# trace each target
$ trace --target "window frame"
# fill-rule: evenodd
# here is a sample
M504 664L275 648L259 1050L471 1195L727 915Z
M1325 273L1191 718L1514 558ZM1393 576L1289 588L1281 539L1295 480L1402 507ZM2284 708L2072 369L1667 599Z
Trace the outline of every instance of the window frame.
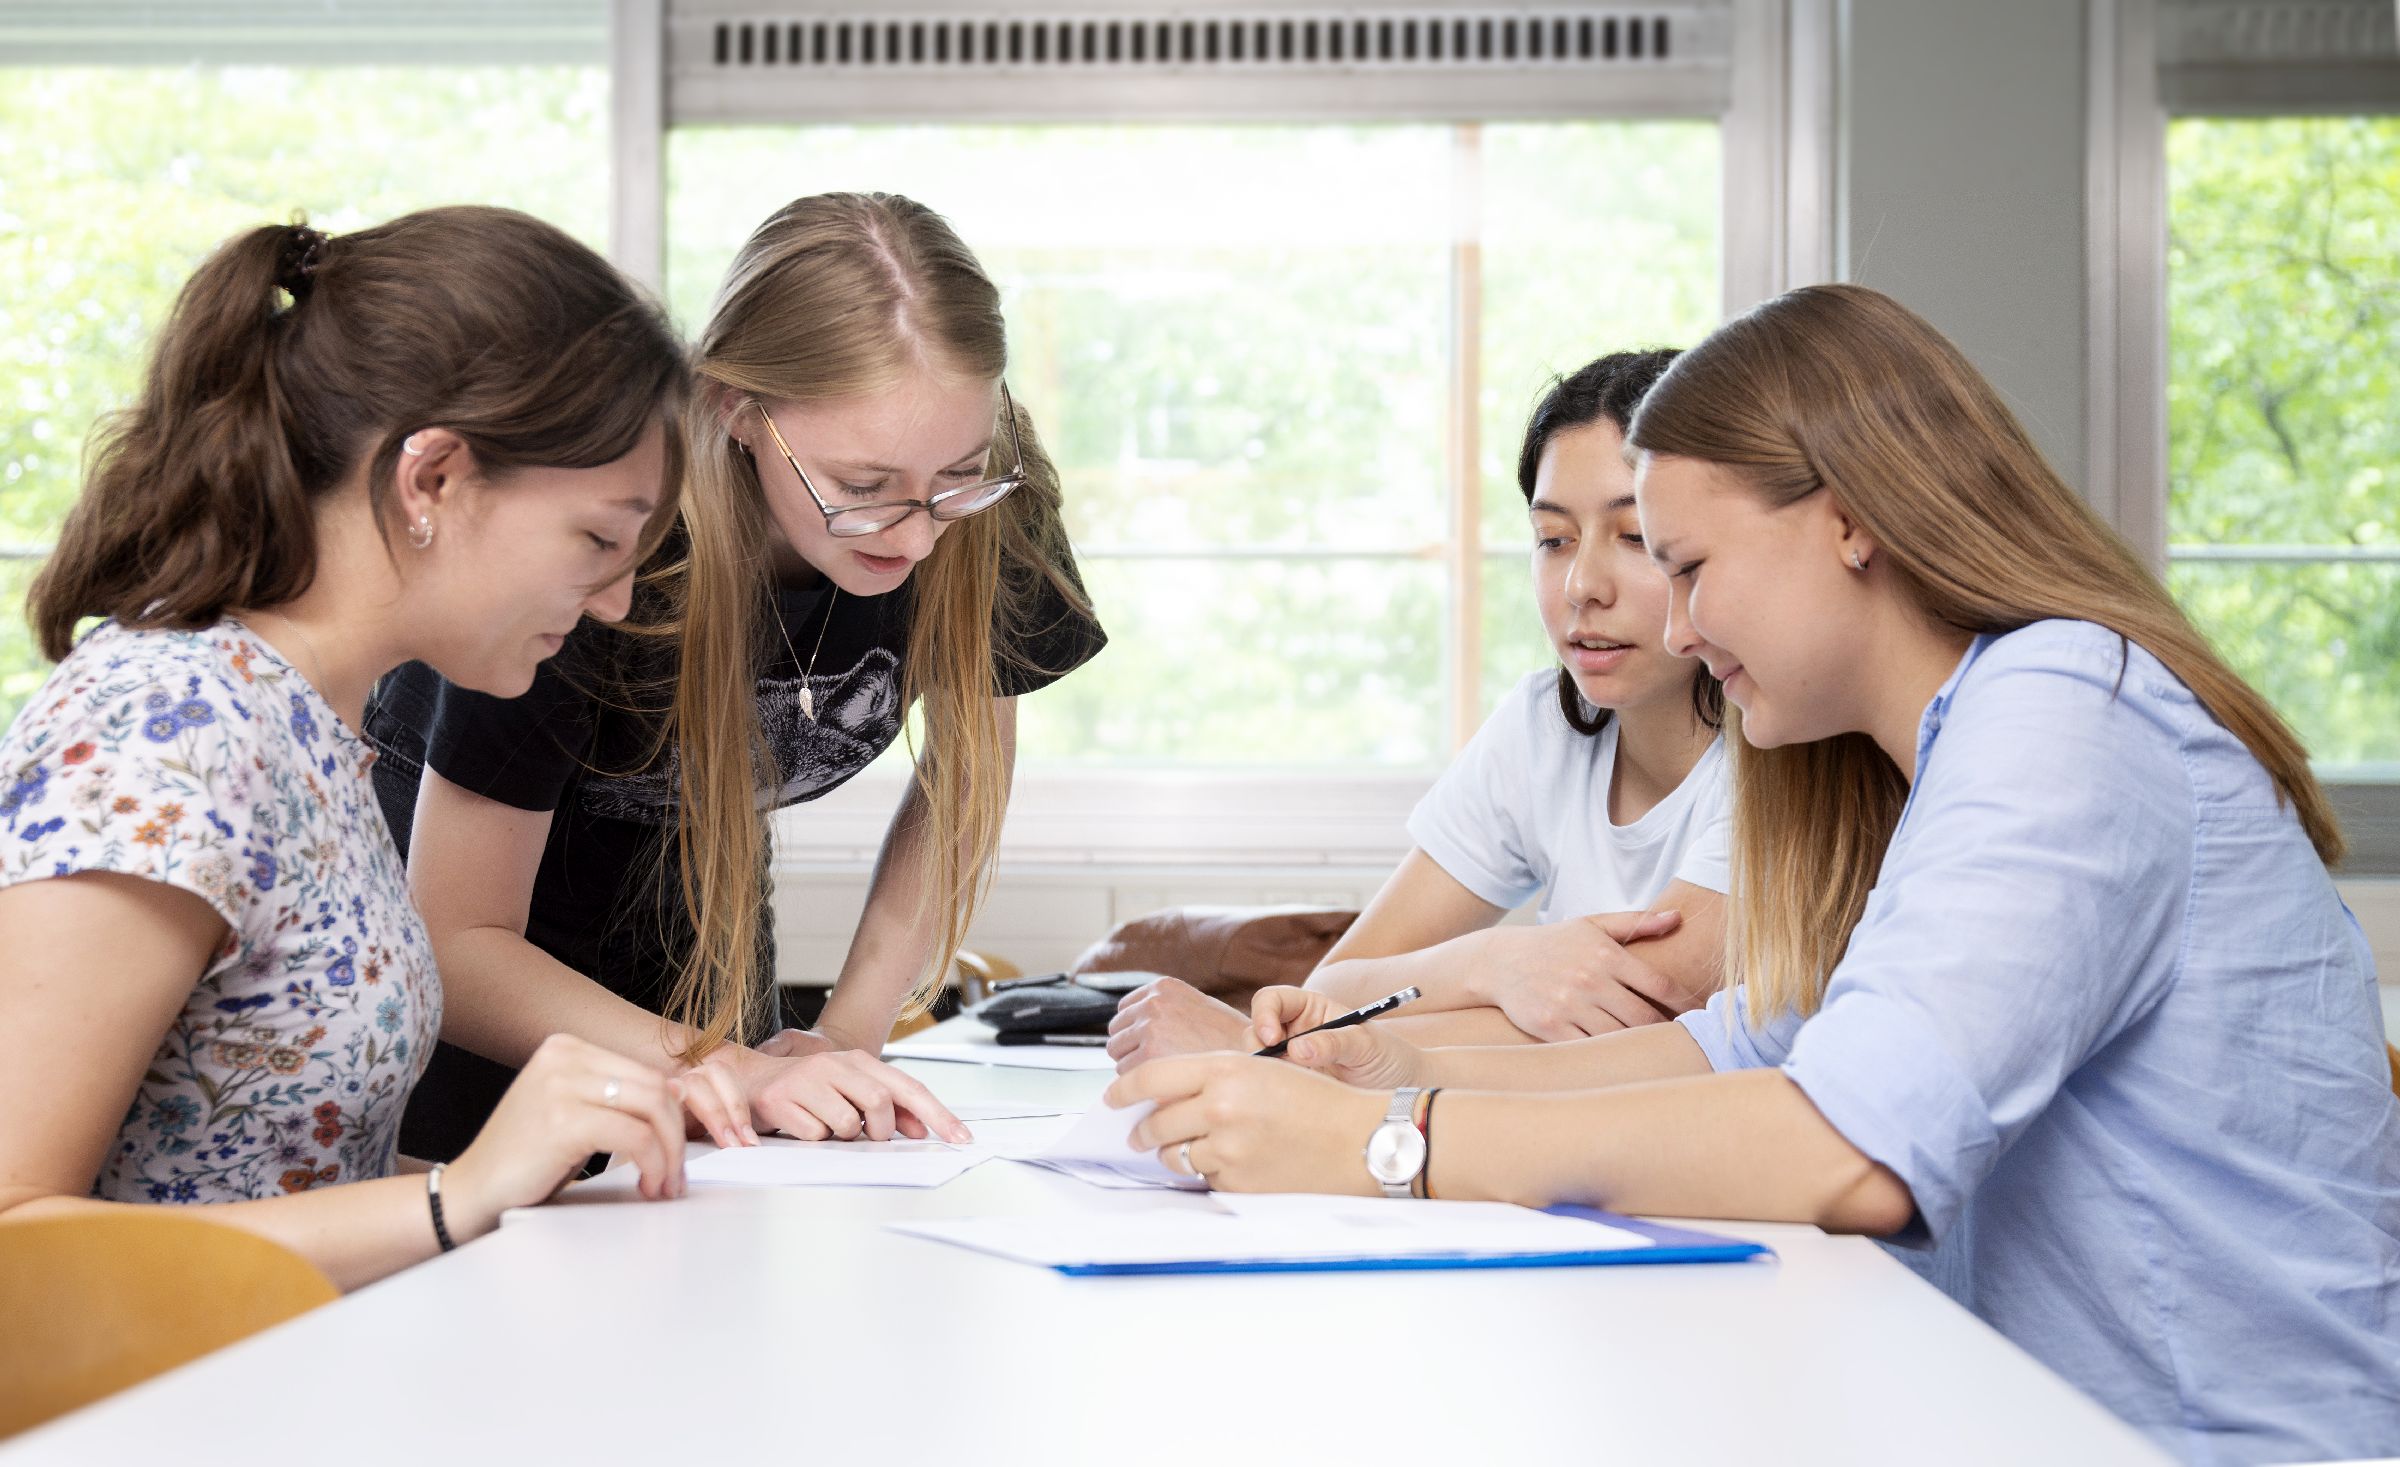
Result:
M2279 549L2203 546L2168 548L2168 373L2166 138L2169 121L2180 116L2400 115L2400 59L2392 54L2393 7L2388 0L2317 0L2279 6L2272 0L2093 0L2091 10L2087 164L2087 270L2091 396L2085 481L2093 503L2162 576L2172 561L2290 558ZM2345 877L2400 876L2400 780L2348 777L2325 785L2350 841Z
M1489 96L1471 117L1458 110L1476 100L1431 88L1411 106L1405 77L1377 76L1359 86L1354 104L1315 96L1300 120L1487 121L1690 117L1716 120L1721 134L1721 300L1728 316L1795 284L1831 278L1834 259L1835 0L1685 0L1662 6L1589 6L1594 11L1673 13L1682 23L1721 28L1723 87L1710 106L1693 104L1703 90L1638 76L1615 97ZM1002 860L1311 865L1390 861L1406 849L1405 817L1431 782L1433 771L1199 770L1087 772L1029 767L1017 780ZM694 28L757 14L708 0L611 0L614 95L611 253L623 269L661 290L666 249L665 131L678 122L811 121L712 87L679 101L678 47L691 55ZM1482 594L1487 568L1520 552L1485 545L1480 526L1475 360L1451 366L1444 542L1393 549L1391 557L1447 565L1446 687L1449 750L1461 748L1480 722ZM987 86L927 85L896 74L875 92L850 94L877 121L1045 121L1151 115L1162 121L1292 119L1261 96L1255 79L1227 77L1213 93L1206 77L1167 96L1094 82L1083 99L1013 100ZM825 799L784 813L777 822L785 862L814 865L860 860L862 830L879 836L907 776L873 769ZM1171 17L1181 13L1159 0L1072 6L1073 17ZM1480 307L1472 290L1452 290L1457 339L1477 339ZM784 0L776 16L859 14L864 7L818 0ZM1427 16L1426 4L1343 5L1344 15ZM1499 0L1450 0L1441 13L1523 11ZM983 12L1043 14L1019 0L986 0ZM1287 1L1245 7L1260 12L1296 9ZM1472 280L1453 259L1453 281Z

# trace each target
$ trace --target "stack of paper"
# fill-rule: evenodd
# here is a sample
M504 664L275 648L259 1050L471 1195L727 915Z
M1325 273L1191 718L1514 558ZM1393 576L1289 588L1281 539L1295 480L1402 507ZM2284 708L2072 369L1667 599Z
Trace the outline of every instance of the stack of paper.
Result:
M686 1161L686 1178L694 1184L766 1187L803 1186L938 1187L987 1160L1038 1154L1076 1123L1077 1113L1056 1108L1021 1104L953 1107L953 1113L974 1131L975 1140L958 1145L937 1140L841 1141L801 1141L779 1136L764 1137L759 1146L723 1149L695 1146Z
M1481 1267L1746 1257L1763 1251L1755 1245L1649 1227L1641 1231L1603 1214L1542 1212L1501 1203L1399 1200L1312 1196L1218 1196L1208 1209L938 1220L887 1224L896 1231L1074 1274L1285 1271L1335 1269ZM1670 1233L1673 1250L1658 1247L1660 1235Z
M1053 1070L1114 1072L1117 1063L1106 1053L1105 1042L1015 1045L1003 1046L988 1038L942 1040L911 1038L889 1043L882 1052L885 1060L921 1060L978 1063L1007 1067Z

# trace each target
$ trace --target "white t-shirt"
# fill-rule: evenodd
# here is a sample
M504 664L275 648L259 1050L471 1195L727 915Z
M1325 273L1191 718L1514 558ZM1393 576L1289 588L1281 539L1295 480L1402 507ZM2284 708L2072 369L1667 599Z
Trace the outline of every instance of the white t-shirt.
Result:
M1598 735L1583 735L1568 724L1558 702L1554 669L1530 675L1513 689L1412 813L1407 826L1414 843L1456 880L1484 901L1509 910L1544 892L1538 921L1648 908L1674 879L1721 893L1728 887L1730 804L1722 739L1713 741L1679 786L1637 820L1622 826L1610 822L1607 801L1620 730L1613 718Z

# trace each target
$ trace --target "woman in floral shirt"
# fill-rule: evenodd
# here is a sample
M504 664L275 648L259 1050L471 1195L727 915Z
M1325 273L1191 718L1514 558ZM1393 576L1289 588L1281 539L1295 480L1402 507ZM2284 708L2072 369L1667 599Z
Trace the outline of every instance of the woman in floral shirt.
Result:
M0 1156L0 1216L19 1217L127 1203L184 1202L295 1247L347 1287L493 1228L503 1208L541 1202L592 1151L629 1152L651 1197L680 1193L685 1083L562 1034L547 1043L452 1174L399 1175L398 1118L442 1026L442 988L355 730L373 681L399 663L422 658L462 685L514 696L582 615L622 617L635 561L667 519L685 366L665 320L594 253L542 222L505 210L444 208L330 240L303 226L257 228L228 242L190 280L159 340L140 399L101 436L88 483L30 597L29 617L57 668L0 742ZM715 1082L690 1085L692 1112L724 1133L730 1099Z

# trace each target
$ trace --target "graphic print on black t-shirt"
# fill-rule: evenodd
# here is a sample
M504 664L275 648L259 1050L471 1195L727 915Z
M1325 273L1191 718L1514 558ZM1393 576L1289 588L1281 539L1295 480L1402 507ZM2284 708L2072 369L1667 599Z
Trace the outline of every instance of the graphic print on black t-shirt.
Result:
M899 658L889 647L874 646L848 671L804 677L762 677L756 685L756 705L763 735L778 765L778 787L764 799L770 809L815 798L858 774L897 738L901 724ZM586 778L579 793L582 805L594 815L660 826L673 817L679 783L679 764L672 750L651 768L629 776ZM816 717L803 712L801 694L804 684L812 690Z

